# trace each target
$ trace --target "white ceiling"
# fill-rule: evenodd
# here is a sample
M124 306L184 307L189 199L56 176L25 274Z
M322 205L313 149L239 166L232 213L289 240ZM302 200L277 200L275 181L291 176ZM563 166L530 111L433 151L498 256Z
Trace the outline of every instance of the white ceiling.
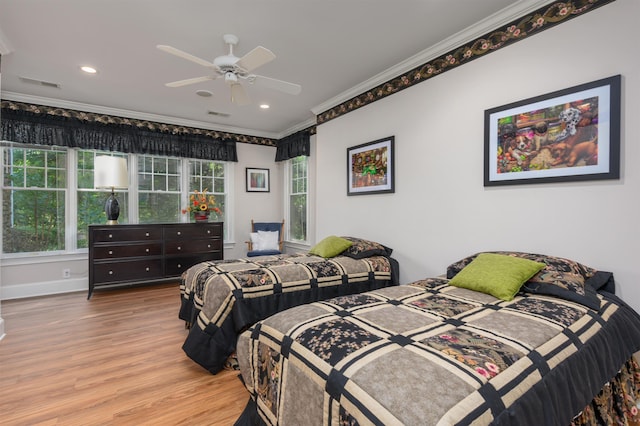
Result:
M245 134L278 138L313 124L315 115L461 44L490 31L549 2L544 0L137 0L0 0L1 98ZM260 44L276 54L275 60L255 70L256 74L300 84L303 92L296 96L247 85L247 91L253 103L244 107L231 104L229 88L222 79L176 88L165 87L165 83L209 74L204 67L158 50L155 45L167 44L209 61L227 52L223 34L235 34L240 40L234 51L239 58ZM59 88L24 82L19 77L59 84ZM95 75L86 75L78 69L87 63L100 71ZM210 90L214 96L207 98L196 95L196 90ZM230 115L226 118L209 115L208 110ZM270 109L264 111L257 106L261 103L270 103Z

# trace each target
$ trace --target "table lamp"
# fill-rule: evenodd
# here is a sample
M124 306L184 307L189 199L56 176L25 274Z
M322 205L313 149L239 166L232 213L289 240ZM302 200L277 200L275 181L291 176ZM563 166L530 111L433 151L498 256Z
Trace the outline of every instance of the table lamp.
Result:
M127 163L125 158L109 156L96 156L94 164L94 184L95 188L111 188L111 194L105 204L105 211L107 218L107 224L111 225L119 223L117 222L120 210L119 205L114 193L114 188L128 188L128 182Z

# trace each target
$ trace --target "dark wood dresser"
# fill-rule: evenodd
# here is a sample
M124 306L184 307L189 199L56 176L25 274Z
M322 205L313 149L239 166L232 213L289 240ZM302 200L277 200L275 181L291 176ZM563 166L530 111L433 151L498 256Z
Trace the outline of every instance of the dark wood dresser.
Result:
M223 259L223 222L218 222L205 223L128 225L89 225L89 283L88 298L90 298L95 288L170 281L175 279L191 266L202 261Z

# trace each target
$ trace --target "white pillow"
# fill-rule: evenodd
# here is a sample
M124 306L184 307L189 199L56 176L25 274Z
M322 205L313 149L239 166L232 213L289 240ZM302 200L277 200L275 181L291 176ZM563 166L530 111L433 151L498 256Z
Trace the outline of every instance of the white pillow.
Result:
M257 250L262 250L261 245L261 240L257 232L253 232L249 234L251 239L252 245L252 250L256 251Z
M258 238L260 241L259 246L260 244L260 250L279 250L279 240L277 231L258 231Z

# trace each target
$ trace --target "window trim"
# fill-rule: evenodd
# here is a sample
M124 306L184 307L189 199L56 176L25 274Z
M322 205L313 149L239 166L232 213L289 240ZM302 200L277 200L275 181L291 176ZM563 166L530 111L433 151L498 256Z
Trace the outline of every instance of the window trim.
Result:
M295 246L304 247L309 245L310 237L310 174L309 168L310 166L309 156L302 155L297 157L291 158L285 161L285 177L284 181L285 185L284 210L285 214L285 241L290 245ZM290 213L292 190L292 161L299 157L303 157L306 163L306 219L306 228L305 232L306 238L305 240L295 240L291 238L291 234L290 227L292 222L291 220Z

